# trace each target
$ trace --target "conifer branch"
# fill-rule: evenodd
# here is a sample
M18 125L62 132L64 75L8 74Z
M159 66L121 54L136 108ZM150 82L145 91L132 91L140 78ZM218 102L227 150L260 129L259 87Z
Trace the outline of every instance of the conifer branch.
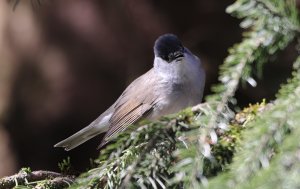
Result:
M46 186L49 188L64 188L69 186L74 182L74 178L73 176L69 176L63 175L59 173L48 171L42 171L44 170L38 171L34 171L32 172L29 170L22 169L20 172L12 176L6 177L0 179L0 189L4 189L13 188L16 186L21 185L26 185L30 186L30 185L37 188L42 188L42 186ZM44 181L39 183L35 182L36 181Z
M281 89L278 98L270 108L259 116L257 117L255 121L249 123L247 127L252 128L244 132L245 139L242 142L240 150L235 154L234 162L230 167L231 171L224 176L214 179L209 186L209 188L218 188L219 183L224 183L224 177L226 177L227 188L234 188L242 186L248 187L247 183L263 168L269 168L271 160L283 144L285 138L289 137L289 133L294 131L298 126L299 122L300 106L300 57L294 63L295 70L293 74L294 77L285 85ZM275 171L273 174L277 174ZM285 180L289 180L286 177ZM299 177L300 173L298 173Z

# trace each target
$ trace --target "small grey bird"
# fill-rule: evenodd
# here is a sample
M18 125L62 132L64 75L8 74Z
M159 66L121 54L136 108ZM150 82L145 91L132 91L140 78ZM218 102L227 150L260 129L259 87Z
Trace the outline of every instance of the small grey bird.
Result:
M103 140L101 144L107 143L111 137L120 132L124 131L129 125L133 124L142 119L154 120L164 115L175 113L189 106L195 105L201 102L205 83L205 73L201 65L199 58L194 55L186 48L182 44L176 35L171 34L166 34L161 36L155 41L154 50L155 55L153 68L132 82L125 90L112 106L110 107L89 125L66 139L56 144L55 147L62 147L67 151L74 148L99 134L106 132Z

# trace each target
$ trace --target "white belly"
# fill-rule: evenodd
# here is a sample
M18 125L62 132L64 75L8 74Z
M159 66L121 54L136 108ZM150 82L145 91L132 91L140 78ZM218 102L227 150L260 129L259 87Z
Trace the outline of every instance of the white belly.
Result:
M158 102L154 107L153 111L154 112L149 115L148 119L152 120L157 119L162 116L179 112L181 110L190 106L193 106L198 104L201 103L203 90L203 85L193 86L187 85L190 87L176 86L172 86L172 89L167 89L170 91L166 92L167 96L162 96Z

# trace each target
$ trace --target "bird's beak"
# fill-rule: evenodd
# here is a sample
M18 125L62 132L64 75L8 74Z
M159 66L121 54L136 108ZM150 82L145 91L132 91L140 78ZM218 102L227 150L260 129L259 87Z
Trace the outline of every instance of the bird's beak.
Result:
M174 55L176 62L177 62L181 61L184 56L184 53L183 53L179 51L178 51L174 53Z
M174 53L175 60L176 59L177 59L181 57L184 57L184 54L182 52L178 51Z

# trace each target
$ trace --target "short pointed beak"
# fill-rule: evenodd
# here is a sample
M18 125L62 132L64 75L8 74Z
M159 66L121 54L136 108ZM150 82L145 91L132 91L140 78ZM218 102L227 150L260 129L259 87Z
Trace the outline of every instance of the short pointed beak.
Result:
M174 55L175 59L182 57L184 57L184 54L183 53L178 51L179 52L175 52Z

